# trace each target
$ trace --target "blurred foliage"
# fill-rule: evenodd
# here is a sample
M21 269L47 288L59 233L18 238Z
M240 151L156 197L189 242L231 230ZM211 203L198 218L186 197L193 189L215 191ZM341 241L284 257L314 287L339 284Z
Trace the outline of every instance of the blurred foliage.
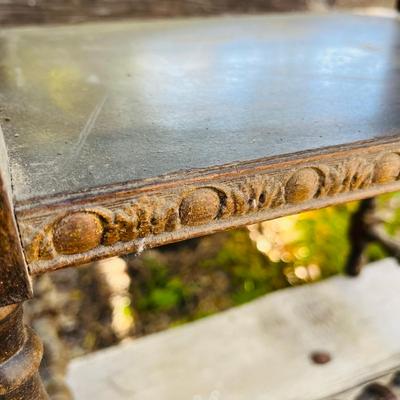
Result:
M134 332L137 335L145 334L206 316L218 311L247 302L267 293L283 288L317 281L342 272L350 246L347 235L350 216L358 208L358 202L346 204L269 221L249 227L222 233L184 243L146 252L140 257L128 257L128 265L132 281L131 294L133 298L132 305L136 320ZM400 228L400 193L381 196L378 200L378 214L384 220L387 232L394 236ZM379 245L371 244L368 249L368 257L371 262L387 256Z
M162 330L210 315L219 311L245 303L265 294L287 287L315 282L343 272L350 246L347 236L347 232L351 215L358 207L358 202L346 204L264 222L244 228L216 234L146 251L139 256L131 255L124 259L116 258L101 261L85 268L60 270L53 274L52 283L56 288L49 293L56 292L63 311L60 323L60 334L74 356L112 345L128 336L140 336ZM379 197L377 216L383 221L388 234L400 237L400 193ZM370 261L379 260L387 255L377 244L370 244L367 254ZM43 305L47 307L48 301L43 296ZM39 313L36 306L41 303L36 300L33 305Z

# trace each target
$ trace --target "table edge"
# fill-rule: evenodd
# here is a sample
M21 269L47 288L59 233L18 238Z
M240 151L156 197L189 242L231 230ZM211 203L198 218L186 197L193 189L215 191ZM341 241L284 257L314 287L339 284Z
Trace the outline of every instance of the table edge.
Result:
M400 190L400 137L398 135L370 141L315 150L238 164L232 164L207 170L182 172L143 184L130 184L98 189L88 192L38 200L37 204L16 204L16 215L31 274L36 274L64 267L78 265L102 258L130 253L139 253L145 249L304 211L374 196L382 193Z

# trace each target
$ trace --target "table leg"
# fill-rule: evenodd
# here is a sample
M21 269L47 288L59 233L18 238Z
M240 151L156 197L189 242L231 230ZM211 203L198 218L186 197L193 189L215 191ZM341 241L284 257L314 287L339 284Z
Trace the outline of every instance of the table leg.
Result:
M49 400L40 378L38 371L43 351L42 345L37 335L29 328L23 325L23 312L22 303L1 307L0 310L0 400Z

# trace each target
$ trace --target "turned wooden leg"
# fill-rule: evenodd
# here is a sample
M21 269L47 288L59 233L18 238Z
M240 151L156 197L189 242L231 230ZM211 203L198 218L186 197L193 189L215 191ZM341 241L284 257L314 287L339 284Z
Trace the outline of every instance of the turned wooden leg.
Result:
M42 384L38 371L43 351L42 345L37 335L29 328L23 325L23 314L22 303L18 304L6 306L0 308L0 400L47 400L48 397Z

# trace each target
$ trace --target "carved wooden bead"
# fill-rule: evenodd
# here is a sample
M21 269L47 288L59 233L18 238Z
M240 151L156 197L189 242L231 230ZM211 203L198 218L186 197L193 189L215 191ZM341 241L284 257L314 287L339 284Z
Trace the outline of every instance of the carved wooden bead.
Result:
M88 251L98 246L101 242L103 231L103 227L99 217L92 213L78 212L67 216L60 220L54 229L53 234L53 240L54 246L58 253L65 254L75 254Z
M220 200L218 194L214 190L206 188L202 188L193 192L183 199L180 206L180 214L181 222L185 225L197 225L205 223L216 218L220 209Z
M394 153L390 153L385 155L378 160L375 165L374 173L374 177L373 179L375 183L388 183L394 181L399 177L400 171L400 156Z
M289 203L299 203L311 199L315 196L318 191L319 187L319 176L316 170L312 168L305 168L301 169L293 174L286 184L285 192L286 194L286 201Z

